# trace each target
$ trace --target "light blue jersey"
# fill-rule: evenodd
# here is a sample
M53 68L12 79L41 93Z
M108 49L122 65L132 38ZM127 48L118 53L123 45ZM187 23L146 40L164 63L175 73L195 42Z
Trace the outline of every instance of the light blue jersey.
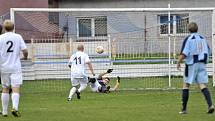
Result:
M185 61L185 62L187 65L191 65L198 62L202 62L207 63L209 59L210 49L207 43L205 38L199 34L197 33L193 33L185 39L182 46L181 53L182 54L186 56Z
M208 83L208 77L206 69L206 65L208 62L210 53L210 49L204 37L197 33L193 33L185 39L182 46L181 50L181 54L185 55L185 67L184 82L190 84L191 84L194 82L198 83L199 84L204 83Z

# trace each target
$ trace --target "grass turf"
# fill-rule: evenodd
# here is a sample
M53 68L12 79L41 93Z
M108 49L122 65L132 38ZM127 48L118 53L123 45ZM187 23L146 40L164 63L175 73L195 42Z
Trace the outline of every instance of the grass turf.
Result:
M43 89L42 86L48 86L52 87L54 85L48 84L46 85L47 82L42 82L38 81L37 83L25 82L22 88L22 92L20 103L20 110L22 114L22 117L18 118L13 117L10 113L8 117L1 117L0 120L9 121L64 121L127 121L193 121L213 121L215 117L215 114L206 114L207 107L204 98L200 92L195 90L190 92L190 99L188 105L188 115L179 115L178 112L180 111L181 103L181 95L180 90L169 90L163 91L155 90L133 91L124 91L114 92L107 94L93 93L88 90L90 89L85 90L81 95L81 100L76 100L76 95L70 103L66 100L68 92L70 86L68 82L64 85L60 83L61 86L65 86L65 88L60 88L60 90L51 90L48 88L39 92L38 90ZM121 81L122 86L126 86L130 85L132 88L132 85L128 84L122 84L126 82ZM214 89L210 88L212 95L214 101ZM54 86L60 85L57 82ZM129 81L134 81L139 79L131 80ZM142 84L139 81L138 84ZM30 88L34 86L34 88Z
M14 118L11 114L8 118L1 117L0 120L8 121L12 120L21 121L69 121L67 120L76 121L174 121L187 121L202 121L206 120L209 121L213 121L215 117L215 114L206 114L206 105L204 101L203 96L198 92L191 92L191 94L188 106L188 115L179 115L178 112L180 109L180 91L123 91L114 93L106 94L95 94L87 91L82 94L82 99L80 100L75 99L70 102L66 101L67 92L58 94L54 93L45 93L27 94L23 94L20 103L20 110L22 113L22 117L18 118Z

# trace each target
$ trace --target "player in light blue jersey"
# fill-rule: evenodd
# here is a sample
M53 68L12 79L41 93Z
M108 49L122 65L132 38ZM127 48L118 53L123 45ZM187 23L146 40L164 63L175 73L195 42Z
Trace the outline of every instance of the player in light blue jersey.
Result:
M187 37L185 39L182 45L181 52L177 64L177 69L179 70L181 66L182 61L185 59L185 65L184 80L182 92L182 108L181 112L178 113L182 114L186 114L187 112L187 104L189 96L189 89L190 85L194 82L198 84L206 100L208 105L208 109L207 113L211 114L212 113L214 112L214 106L213 106L211 98L210 93L207 87L208 79L208 75L206 69L206 64L208 63L210 52L211 54L210 49L207 43L205 38L196 31L198 31L198 27L196 23L195 22L191 22L188 26L188 29L191 34Z

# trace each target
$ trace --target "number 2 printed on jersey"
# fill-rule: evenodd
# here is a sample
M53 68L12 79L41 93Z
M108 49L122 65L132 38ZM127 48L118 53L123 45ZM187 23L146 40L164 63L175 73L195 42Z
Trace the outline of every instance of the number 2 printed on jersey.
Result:
M13 42L11 41L7 41L6 44L9 45L7 51L8 53L13 52L12 46L13 48Z

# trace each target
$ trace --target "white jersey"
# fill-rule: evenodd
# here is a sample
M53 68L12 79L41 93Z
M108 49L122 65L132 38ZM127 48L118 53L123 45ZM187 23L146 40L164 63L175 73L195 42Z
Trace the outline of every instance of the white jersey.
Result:
M20 55L21 50L27 49L27 48L23 39L21 35L11 32L7 32L7 33L0 35L0 68L2 73L14 73L21 72L21 68Z
M73 54L70 58L69 63L70 66L71 64L71 72L74 74L86 75L86 63L90 62L89 56L85 53L80 51L77 51L77 52Z

